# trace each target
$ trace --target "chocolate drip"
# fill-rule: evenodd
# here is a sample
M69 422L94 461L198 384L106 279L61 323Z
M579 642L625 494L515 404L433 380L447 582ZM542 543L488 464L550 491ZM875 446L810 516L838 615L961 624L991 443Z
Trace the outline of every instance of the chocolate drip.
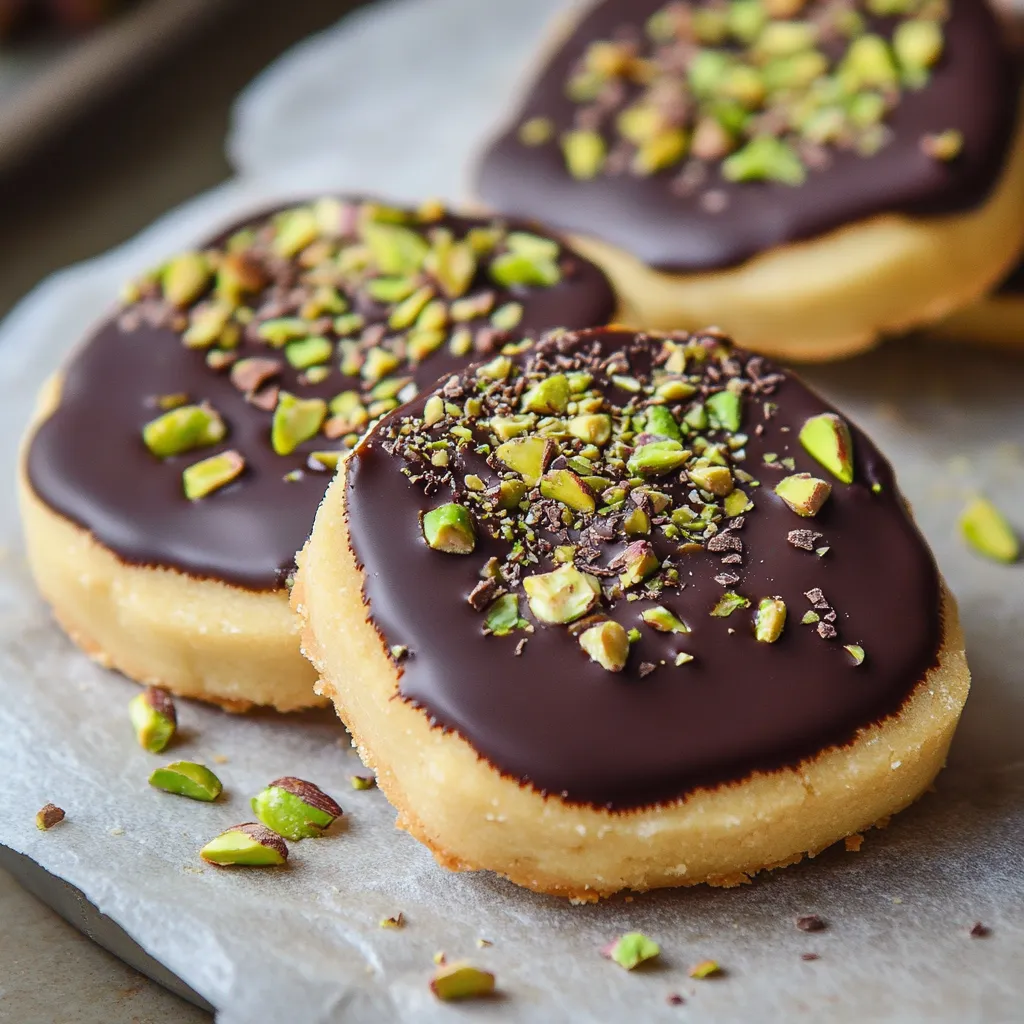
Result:
M931 554L905 508L890 465L861 431L853 428L856 477L851 486L833 480L832 496L814 520L799 519L772 491L783 472L763 464L765 454L794 458L796 471L829 476L796 440L805 419L831 408L793 376L761 362L760 380L779 374L769 401L779 404L777 414L762 420L762 399L747 398L742 429L749 434L743 466L763 483L749 492L754 505L738 531L744 554L723 567L723 554L704 549L685 554L657 531L649 537L660 560L673 556L684 585L653 600L619 601L605 611L625 626L642 628L624 672L615 675L589 660L565 626L543 626L501 637L483 634L483 616L466 599L478 587L483 561L507 556L510 546L479 531L473 556L446 555L425 546L417 514L452 499L447 488L428 497L401 472L404 460L384 449L390 416L358 448L346 467L346 512L354 555L365 570L364 592L371 618L386 645L405 645L410 653L400 664L399 693L440 728L455 731L500 772L544 793L561 794L571 802L627 809L674 799L701 787L711 787L791 765L853 738L859 729L897 712L936 659L941 633L938 575ZM788 608L787 626L777 643L754 640L751 617L760 597L781 596ZM692 628L687 635L658 633L642 625L640 612L661 602ZM633 344L634 336L623 331L583 332L579 351L597 339L601 357ZM727 588L752 599L752 607L719 619L708 614ZM794 545L789 532L809 525L824 537L825 557ZM483 459L469 449L456 471L495 477ZM832 642L800 618L818 603L822 624L839 632ZM632 351L634 377L650 370L650 348ZM665 477L655 484L676 497L691 485ZM862 645L867 658L857 666L843 644ZM403 412L414 417L422 414L424 395ZM619 406L630 396L612 388L607 397ZM694 661L675 667L677 651L692 653ZM549 572L553 564L543 561L526 572ZM566 543L539 525L538 532L555 543Z
M227 370L216 372L207 366L204 352L184 346L177 331L143 322L129 331L118 313L93 332L65 369L59 408L40 426L28 449L27 470L32 489L48 506L87 530L127 563L174 568L196 577L220 580L256 591L279 589L294 566L294 554L303 543L331 475L305 469L310 452L338 447L321 435L303 443L290 457L277 456L270 446L271 409L254 406L230 380ZM525 308L519 332L534 336L556 325L587 326L606 323L614 314L616 299L602 272L570 250L562 250L570 271L554 287L499 289L485 279L478 283L497 292L497 303L513 299ZM141 428L160 413L152 399L181 392L194 402L207 401L223 415L229 431L221 444L160 461L142 443ZM200 458L230 449L238 450L246 460L246 470L236 482L199 501L190 503L182 493L181 469ZM335 356L333 373L320 384L303 383L279 353L244 334L236 353L240 358L276 356L282 365L276 384L301 396L329 399L360 382L339 373ZM409 372L421 389L480 354L459 357L444 347ZM423 227L447 226L458 236L491 221L448 216ZM386 308L364 310L369 323L388 317ZM513 229L537 231L534 225L515 221ZM238 229L231 229L211 244L218 244ZM243 224L262 224L262 215Z
M478 195L495 208L540 218L567 230L599 237L630 252L657 269L688 274L730 268L777 246L817 237L831 230L886 212L926 216L970 211L986 202L1005 167L1017 122L1019 75L995 17L983 0L953 0L951 17L945 26L945 52L926 89L905 92L888 122L893 139L876 154L865 158L852 151L833 150L828 168L812 171L799 188L770 182L730 183L710 169L709 187L714 189L715 203L702 206L700 195L678 196L672 190L672 171L644 177L602 175L591 181L577 181L568 174L558 144L527 147L518 140L517 127L529 118L548 117L560 132L572 127L575 105L565 96L565 82L591 41L612 38L623 24L642 26L647 17L664 6L663 0L606 0L585 16L540 75L510 127L488 150L478 171ZM946 164L922 152L922 137L952 129L962 132L964 144L960 157Z

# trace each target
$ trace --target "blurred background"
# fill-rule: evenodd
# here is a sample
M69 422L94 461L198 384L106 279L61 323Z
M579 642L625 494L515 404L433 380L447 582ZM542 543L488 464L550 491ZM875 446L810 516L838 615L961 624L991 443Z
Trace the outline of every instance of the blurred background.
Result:
M4 255L0 286L0 317L47 273L121 243L175 204L229 177L223 152L230 105L240 89L268 63L300 39L334 23L360 0L45 0L0 0L0 230Z

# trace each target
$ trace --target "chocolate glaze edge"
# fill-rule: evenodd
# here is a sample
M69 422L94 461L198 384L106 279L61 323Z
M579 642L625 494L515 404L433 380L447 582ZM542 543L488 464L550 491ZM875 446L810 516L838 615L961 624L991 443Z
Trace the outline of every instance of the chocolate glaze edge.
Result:
M946 636L946 602L950 600L932 556L895 485L891 466L856 426L851 424L857 452L858 476L883 482L887 515L896 514L897 533L908 546L901 570L912 564L921 577L905 590L921 600L907 613L908 629L922 629L909 643L916 653L907 653L906 663L912 666L903 678L856 720L833 721L818 733L813 741L760 752L729 764L705 765L695 772L679 771L679 765L658 780L620 777L620 784L608 785L617 772L629 773L629 755L621 759L616 751L625 746L634 756L647 745L647 736L640 737L626 715L612 721L593 722L591 704L572 679L576 701L558 701L559 728L543 729L530 750L509 758L509 739L501 734L513 731L520 742L531 727L529 710L524 714L521 701L510 713L508 688L495 693L492 701L471 700L472 710L459 709L452 685L439 694L436 690L437 679L416 681L417 655L397 666L397 692L404 701L424 714L432 727L461 736L481 759L501 775L544 796L556 796L565 803L624 813L677 803L692 794L736 785L756 776L800 767L827 751L851 746L866 727L881 726L901 713L939 662ZM406 621L387 609L382 616L380 580L394 579L395 563L383 567L376 559L371 573L364 558L365 519L352 495L369 458L374 459L375 436L368 437L358 447L345 466L343 511L353 558L361 577L368 622L380 636L385 652L392 644L414 639L404 630ZM615 771L609 772L606 762L595 780L586 781L580 772L566 771L566 763L543 744L554 735L572 737L568 744L579 754L585 749L602 751L598 759L615 762ZM452 634L447 653L456 652L457 667L447 657L443 676L450 681L466 663L464 649L482 639ZM500 670L502 653L489 651L485 676L492 687ZM814 411L832 408L797 379L798 394L810 401ZM389 529L389 548L408 550L409 538ZM530 686L537 697L536 679L546 668L534 664L532 674L516 684ZM579 747L578 736L589 724L597 734L587 749ZM574 673L591 679L600 678L603 671L590 665L574 668ZM643 686L645 681L616 677L616 685ZM728 717L738 706L733 698L722 697ZM447 590L435 579L430 588L431 599ZM842 610L843 594L833 586L835 605ZM797 469L812 469L816 465L808 456ZM446 608L451 619L461 617L459 609ZM506 714L506 722L494 721L500 707ZM695 725L695 733L708 729L708 721ZM370 472L371 487L380 483L377 473ZM407 416L426 395L403 410ZM405 602L401 611L408 613L411 607ZM508 650L504 652L505 664L510 661ZM794 620L789 629L801 629ZM548 764L536 764L547 755ZM822 686L832 681L823 677ZM532 709L535 718L540 705Z
M568 122L572 105L561 93L569 68L591 38L609 38L617 24L637 22L663 5L662 0L606 0L583 10L534 74L512 117L485 149L475 168L476 192L491 207L540 218L564 230L619 246L656 270L690 275L734 268L764 251L825 235L832 230L888 212L920 217L967 212L981 208L1000 182L1019 126L1021 69L1011 53L994 15L981 0L954 0L952 17L947 26L947 55L926 91L906 95L890 121L896 136L891 144L869 159L840 152L829 170L813 174L798 189L773 183L735 184L717 180L714 187L729 198L727 211L713 215L699 209L694 197L684 201L668 194L667 175L607 177L581 183L567 175L557 146L526 148L519 143L515 128L529 117L553 115L559 127ZM920 137L953 126L965 133L965 154L951 165L940 164L920 153Z

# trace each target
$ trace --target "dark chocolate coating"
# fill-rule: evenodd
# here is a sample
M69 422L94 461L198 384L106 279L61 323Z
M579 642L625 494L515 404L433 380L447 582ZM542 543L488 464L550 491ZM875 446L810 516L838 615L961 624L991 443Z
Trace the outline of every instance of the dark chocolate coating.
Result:
M728 269L777 246L817 237L831 230L886 212L922 216L965 212L985 203L1006 165L1017 121L1019 76L996 19L983 0L951 0L952 15L945 27L946 49L925 90L905 92L887 122L895 134L891 142L870 158L831 148L832 163L826 170L811 172L799 188L771 182L729 183L712 169L709 186L725 194L728 206L716 214L702 208L697 194L682 198L669 190L674 171L644 177L602 175L592 181L576 181L566 170L560 147L555 142L532 148L521 144L515 131L527 118L550 117L559 133L571 127L575 106L564 94L570 72L592 40L609 39L622 24L640 25L664 5L663 0L606 0L587 13L541 74L509 128L488 149L478 170L477 193L494 208L539 218L570 231L597 237L625 249L658 270L691 273ZM951 129L963 132L963 154L948 164L922 153L921 137Z
M285 481L284 474L305 467L309 453L339 446L318 435L285 458L274 453L269 442L272 413L255 408L230 382L227 373L208 369L202 352L185 347L176 331L143 325L132 331L123 330L116 315L100 325L65 367L59 407L38 429L27 451L27 472L32 489L46 505L92 533L98 541L128 563L173 568L195 577L219 580L256 591L277 590L294 567L294 554L303 545L331 474L305 470L299 480ZM616 299L604 275L590 262L572 254L575 271L552 288L495 289L501 301L514 298L525 306L520 333L538 334L556 325L589 326L606 323L615 313ZM229 432L221 444L160 461L147 450L140 435L143 425L158 415L152 397L185 392L193 402L207 401L223 415ZM181 471L190 463L228 449L236 449L246 458L247 468L236 482L197 502L189 502L182 492ZM318 385L299 385L297 371L286 364L278 380L284 389L303 397L330 398L359 382L338 372L336 359L331 377ZM465 365L470 359L453 356L445 346L411 372L420 388L429 387L439 376ZM261 344L243 339L238 351L242 357L280 355ZM441 223L459 232L491 221L447 216ZM536 226L516 221L521 230L536 230ZM243 223L262 223L263 215Z
M643 635L622 674L612 674L590 661L564 627L536 624L535 632L500 637L483 635L480 616L465 601L487 556L504 556L508 547L481 533L472 556L445 555L425 546L416 514L452 499L445 489L429 498L400 473L402 461L381 448L383 423L364 440L346 466L346 513L354 555L365 571L364 592L372 622L387 645L408 645L410 655L400 663L399 694L441 728L455 731L502 774L575 803L626 809L672 800L701 787L710 787L796 764L832 745L850 742L858 730L895 713L937 659L942 630L938 570L896 487L892 467L862 432L853 428L857 476L851 486L834 481L796 440L804 420L831 407L788 372L771 399L781 407L760 438L750 435L744 466L765 484L749 492L755 504L741 533L746 550L734 590L753 599L752 608L721 619L708 615L725 588L713 578L723 567L706 549L676 559L685 588L665 591L660 600L693 629L687 636L657 633L641 624L638 614L653 601L620 602L608 613L628 628L640 625ZM772 492L783 472L760 467L764 452L793 456L798 470L830 478L833 495L815 519L800 519ZM755 642L751 624L757 600L780 595L788 606L788 624L775 644ZM837 611L838 639L828 642L799 620L812 607L804 592L819 587ZM822 558L787 543L787 532L802 527L822 532L830 551ZM627 332L584 332L608 353L633 340ZM495 479L482 457L471 454L455 470ZM842 644L861 644L868 654L863 664L855 666ZM760 418L760 402L747 405L743 427L749 431ZM678 546L659 535L651 538L661 560ZM640 660L668 661L644 678L638 672ZM672 658L680 650L694 654L694 662L675 668ZM651 355L642 348L633 365L639 377ZM661 479L658 488L677 494L689 487ZM418 415L425 395L405 409ZM530 637L520 657L513 652L523 637ZM627 396L612 389L611 400L620 405Z
M1002 283L998 289L998 293L1014 296L1024 295L1024 262L1021 262L1013 271Z

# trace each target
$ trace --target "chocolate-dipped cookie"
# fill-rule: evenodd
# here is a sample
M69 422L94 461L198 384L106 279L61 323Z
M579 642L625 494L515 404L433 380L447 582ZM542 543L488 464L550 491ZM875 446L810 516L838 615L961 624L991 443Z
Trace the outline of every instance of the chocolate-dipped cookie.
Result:
M540 217L571 232L580 248L605 268L645 328L696 328L714 322L759 351L792 358L827 359L871 345L880 335L935 321L981 296L1003 276L1020 251L1024 221L1024 133L1021 129L1020 76L995 18L983 0L605 0L590 7L566 30L510 123L484 155L477 176L478 197L495 208Z
M945 339L961 342L974 342L1018 351L1024 349L1024 263L1021 263L993 292L966 308L945 319L933 327L930 332Z
M358 446L330 487L300 561L292 600L304 620L303 647L404 826L452 869L492 869L532 889L589 901L618 891L700 883L735 885L761 869L788 864L872 825L917 799L941 768L970 685L957 612L884 458L866 436L789 373L731 345L719 334L652 336L614 330L557 333L529 353L479 364L383 420Z
M139 680L240 710L257 703L288 710L316 703L313 672L299 653L297 621L288 608L286 584L336 464L375 420L455 368L499 353L514 334L517 345L556 325L606 324L616 313L616 299L602 272L563 243L528 223L456 216L433 202L413 211L355 198L323 198L253 217L129 286L121 307L96 328L45 390L25 447L20 490L29 557L36 581L68 634L97 659Z

